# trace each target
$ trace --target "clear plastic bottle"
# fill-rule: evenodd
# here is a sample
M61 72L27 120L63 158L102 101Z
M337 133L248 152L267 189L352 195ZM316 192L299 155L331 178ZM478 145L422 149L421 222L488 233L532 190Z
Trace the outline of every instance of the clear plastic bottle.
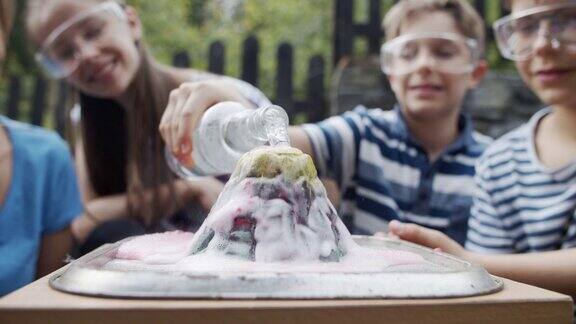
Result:
M169 167L179 176L183 178L192 178L200 176L228 174L232 172L240 156L254 148L265 145L290 145L287 131L288 125L288 117L283 108L273 105L257 109L248 109L236 102L221 102L208 109L204 114L198 126L194 131L192 157L195 165L190 169L184 166L166 149L166 157Z

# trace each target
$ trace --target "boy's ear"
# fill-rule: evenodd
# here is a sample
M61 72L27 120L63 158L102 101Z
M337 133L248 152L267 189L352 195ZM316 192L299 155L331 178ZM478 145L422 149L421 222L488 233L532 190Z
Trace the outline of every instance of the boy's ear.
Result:
M480 60L475 68L472 73L472 77L469 86L470 89L477 87L484 78L487 73L489 69L489 68L488 64L486 60Z
M141 40L142 36L142 27L140 19L137 12L135 8L131 6L126 6L124 9L129 27L130 27L131 33L134 39L134 40L138 41Z

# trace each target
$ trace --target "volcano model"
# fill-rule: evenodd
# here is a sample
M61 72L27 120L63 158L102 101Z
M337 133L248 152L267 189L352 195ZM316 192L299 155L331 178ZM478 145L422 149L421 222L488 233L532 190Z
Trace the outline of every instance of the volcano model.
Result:
M274 298L282 299L341 298L427 298L469 296L498 291L502 286L502 282L491 277L485 270L447 255L398 240L365 236L352 237L339 218L327 197L310 157L298 150L288 147L263 147L246 153L239 161L234 172L201 228L194 234L175 231L134 237L101 248L73 262L63 275L59 275L50 282L58 290L91 295L137 298L231 298L235 299Z
M207 219L193 241L191 253L218 253L258 262L303 261L323 261L330 262L339 261L347 252L347 245L352 243L350 235L327 198L325 190L317 175L311 157L296 149L287 147L268 147L250 151L240 159L232 176Z
M272 147L268 146L255 149L245 154L238 162L235 170L208 216L196 234L177 232L147 235L135 238L122 244L116 254L116 259L140 261L142 265L165 264L163 268L187 272L307 272L368 272L381 271L391 265L412 264L421 264L425 261L421 256L406 251L369 249L358 246L338 216L327 196L323 185L318 177L311 157L297 149L285 146Z

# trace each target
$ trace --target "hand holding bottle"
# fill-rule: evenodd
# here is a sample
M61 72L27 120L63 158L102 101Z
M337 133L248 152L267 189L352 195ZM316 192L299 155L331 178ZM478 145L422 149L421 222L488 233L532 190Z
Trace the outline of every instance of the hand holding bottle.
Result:
M160 123L159 128L161 135L165 142L166 146L179 161L186 166L192 167L193 162L191 157L193 138L193 131L197 126L205 111L220 102L227 101L233 101L238 102L246 107L252 106L239 92L235 86L223 80L207 80L207 81L183 83L179 88L175 89L170 93L169 102L165 110Z

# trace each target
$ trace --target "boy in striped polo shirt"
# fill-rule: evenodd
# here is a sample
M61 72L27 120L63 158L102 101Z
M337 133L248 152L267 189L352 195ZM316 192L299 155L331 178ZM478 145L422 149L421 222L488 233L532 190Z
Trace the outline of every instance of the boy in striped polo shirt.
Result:
M500 48L504 56L515 61L516 65L524 80L549 107L539 112L526 124L497 140L480 159L477 170L478 195L474 202L466 246L468 251L438 232L411 225L392 223L389 228L395 235L466 258L481 264L494 274L530 283L576 296L576 173L576 43L576 0L512 0L512 14L496 22L494 26ZM537 252L543 253L510 256L494 256L473 252L492 253L514 253Z
M488 69L482 58L484 44L484 22L466 0L403 0L394 6L385 17L383 25L388 39L381 51L382 68L388 77L399 104L389 111L361 107L318 123L290 129L292 144L313 156L320 176L335 179L339 185L341 196L340 214L352 231L361 234L372 234L386 229L389 221L398 220L417 223L443 232L461 243L465 239L474 186L473 179L475 162L490 142L489 138L474 131L469 117L462 113L462 102L467 91L479 83Z
M466 0L402 0L390 10L384 21L388 41L382 47L382 68L389 78L400 105L389 111L359 107L340 116L333 117L319 123L290 128L289 133L292 145L311 155L321 177L336 179L341 196L340 214L352 232L370 234L386 229L388 222L392 220L410 221L440 230L460 242L464 241L473 193L474 164L491 140L475 132L468 117L462 114L461 107L466 92L480 82L487 70L487 64L481 59L484 47L484 22ZM186 103L168 106L160 126L168 147L173 147L175 156L190 156L191 149L188 129L194 129L202 113L214 103L229 100L245 103L233 88L221 82L204 84L201 91L177 91L171 94L173 103Z

